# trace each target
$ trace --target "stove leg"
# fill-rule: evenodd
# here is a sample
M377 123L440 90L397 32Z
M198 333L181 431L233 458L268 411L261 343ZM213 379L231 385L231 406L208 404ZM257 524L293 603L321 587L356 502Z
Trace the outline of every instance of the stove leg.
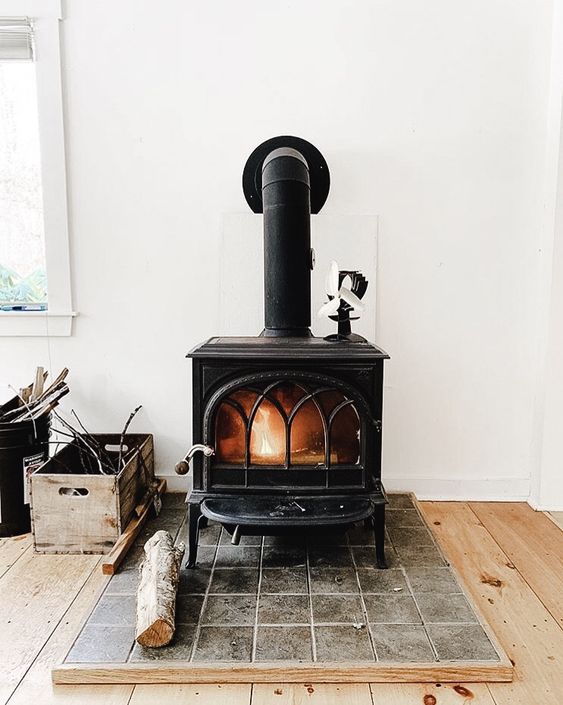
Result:
M376 506L373 517L374 521L374 529L376 549L376 563L378 568L385 569L388 567L385 557L385 505L381 504Z
M186 566L188 568L194 568L196 564L198 548L199 532L201 524L201 520L204 518L201 512L199 504L189 504L188 529L188 558Z
M200 519L200 526L199 524L200 529L203 529L208 527L208 523L209 521L207 517L202 515Z

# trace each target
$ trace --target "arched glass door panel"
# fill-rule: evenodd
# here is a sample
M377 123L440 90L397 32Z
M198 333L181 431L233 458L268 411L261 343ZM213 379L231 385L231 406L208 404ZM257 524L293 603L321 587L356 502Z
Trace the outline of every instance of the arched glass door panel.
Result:
M325 426L318 408L313 400L309 399L299 407L292 420L290 427L290 465L325 465Z
M333 411L333 415L330 428L330 453L331 465L357 465L360 461L360 420L356 408L351 403L340 407L338 411Z
M234 406L227 401L223 401L218 408L216 416L215 453L217 462L221 463L243 465L245 461L246 439L246 423L244 418L239 409Z

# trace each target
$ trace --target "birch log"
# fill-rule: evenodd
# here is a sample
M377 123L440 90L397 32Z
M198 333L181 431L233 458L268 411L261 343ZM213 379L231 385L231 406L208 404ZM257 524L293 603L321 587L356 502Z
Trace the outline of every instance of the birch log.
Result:
M175 547L172 537L167 531L159 530L144 545L145 556L140 569L140 582L137 594L137 608L136 641L143 646L150 647L166 646L172 640L175 628L175 614L176 596L180 574L180 567L185 549L183 544Z

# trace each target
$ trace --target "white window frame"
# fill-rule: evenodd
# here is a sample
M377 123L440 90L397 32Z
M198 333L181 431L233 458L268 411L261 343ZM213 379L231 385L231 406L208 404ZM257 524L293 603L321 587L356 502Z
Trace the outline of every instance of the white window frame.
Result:
M72 331L72 318L76 315L72 309L67 200L66 169L64 135L59 26L62 17L61 0L0 0L0 17L28 17L33 21L34 35L34 63L36 74L44 219L44 228L48 298L48 310L44 312L0 312L0 336L70 336Z

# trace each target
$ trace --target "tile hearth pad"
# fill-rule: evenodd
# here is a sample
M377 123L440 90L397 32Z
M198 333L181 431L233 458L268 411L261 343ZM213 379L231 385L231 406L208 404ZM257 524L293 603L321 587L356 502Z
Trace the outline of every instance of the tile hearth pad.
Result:
M176 537L181 529L185 510L181 495L166 495L161 516L148 524L129 554L120 572L112 577L67 656L65 664L132 664L168 661L245 664L276 663L378 663L499 662L500 658L409 495L389 495L387 545L388 571L375 568L373 533L359 524L346 533L312 530L293 537L243 537L239 546L231 546L229 533L214 523L202 531L197 569L182 571L177 602L175 640L167 647L149 650L134 643L135 598L142 547L155 530L166 527Z

